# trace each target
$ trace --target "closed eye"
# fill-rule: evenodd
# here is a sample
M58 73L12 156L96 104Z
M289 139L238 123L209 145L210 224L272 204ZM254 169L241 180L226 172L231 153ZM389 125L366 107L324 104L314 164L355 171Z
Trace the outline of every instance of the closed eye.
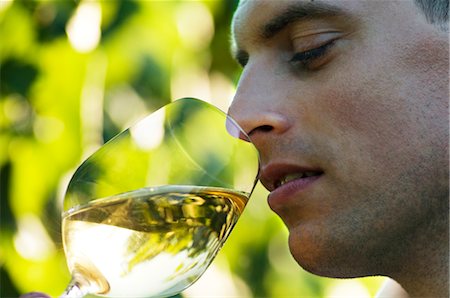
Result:
M333 40L319 47L309 50L302 52L295 53L293 57L288 61L294 65L298 65L299 64L304 67L308 69L313 68L313 63L315 62L325 55L328 51L334 44L336 40Z

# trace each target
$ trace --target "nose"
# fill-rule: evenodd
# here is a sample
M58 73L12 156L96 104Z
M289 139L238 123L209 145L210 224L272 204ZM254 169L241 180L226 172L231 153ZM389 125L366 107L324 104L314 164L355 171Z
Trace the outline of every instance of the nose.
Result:
M269 137L273 137L281 135L289 129L291 124L283 106L283 86L277 83L277 78L266 69L255 67L256 66L247 65L242 74L238 85L237 90L228 112L231 118L235 120L247 134L256 146Z

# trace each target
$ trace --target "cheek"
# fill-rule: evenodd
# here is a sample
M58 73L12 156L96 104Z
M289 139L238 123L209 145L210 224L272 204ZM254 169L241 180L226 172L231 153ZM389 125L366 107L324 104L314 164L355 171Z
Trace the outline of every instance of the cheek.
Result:
M406 101L403 98L401 87L404 83L391 78L383 78L380 72L373 71L368 73L357 73L337 80L327 86L322 88L322 91L316 101L320 103L320 112L329 117L330 125L344 134L355 134L368 135L375 134L375 136L380 137L390 128L402 121L408 109Z
M321 102L319 114L323 115L319 123L329 136L336 141L341 140L343 144L350 144L357 141L362 145L367 142L373 143L380 142L385 142L389 139L400 136L394 136L394 128L402 121L398 116L403 107L391 103L387 104L384 100L388 96L385 91L364 84L365 88L365 92L358 88L351 88L355 86L348 86L341 89L335 88L323 93L321 99L317 100ZM395 134L402 134L398 130Z
M438 144L440 148L446 148L449 143L443 144L442 140L448 140L448 68L448 44L441 42L435 37L425 34L425 36L410 36L411 43L396 44L394 40L389 42L396 47L386 48L377 48L377 43L364 49L365 56L355 54L353 62L339 65L339 70L328 77L328 81L317 87L320 91L314 100L317 104L318 111L323 117L316 125L324 125L331 138L336 135L344 141L339 145L351 150L364 148L366 153L378 154L380 159L387 153L386 159L396 155L401 159L408 158L412 162L417 162L417 152L421 151L425 154L430 154L430 146Z
M416 150L414 142L418 132L414 120L414 114L403 97L401 87L402 83L388 80L383 81L367 78L360 78L321 91L320 98L316 98L317 106L317 114L322 115L316 121L315 125L319 128L327 140L327 144L338 158L335 169L341 171L345 169L350 172L357 173L365 170L364 174L372 175L377 171L381 172L389 168L393 168L402 160L402 165L409 161L405 159L413 159Z

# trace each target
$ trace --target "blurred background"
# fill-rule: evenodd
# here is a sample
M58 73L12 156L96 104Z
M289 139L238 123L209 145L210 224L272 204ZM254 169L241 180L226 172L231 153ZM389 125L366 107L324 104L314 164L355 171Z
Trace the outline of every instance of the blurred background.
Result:
M70 278L64 258L60 231L62 199L69 179L81 162L106 141L141 118L165 104L180 97L195 97L208 101L225 110L233 97L240 72L229 51L229 28L232 15L238 4L238 0L208 1L62 1L24 1L0 0L0 201L0 297L15 297L30 291L43 291L55 296L61 294ZM195 285L184 292L181 297L372 297L383 280L378 277L348 280L337 280L317 277L302 270L291 257L287 245L287 231L283 224L269 209L266 202L267 191L258 185L244 213L224 247L206 273Z

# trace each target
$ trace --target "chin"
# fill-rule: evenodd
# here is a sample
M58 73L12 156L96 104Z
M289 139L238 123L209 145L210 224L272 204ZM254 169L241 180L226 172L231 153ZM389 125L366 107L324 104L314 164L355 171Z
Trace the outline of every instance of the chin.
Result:
M353 245L349 248L348 243L343 243L342 238L340 241L335 237L329 238L323 235L323 231L316 233L317 229L308 229L306 226L301 228L290 229L289 238L289 248L292 255L298 264L305 270L313 274L325 277L338 278L351 278L377 275L374 270L370 270L370 262L364 262L365 257L361 254L362 248Z

